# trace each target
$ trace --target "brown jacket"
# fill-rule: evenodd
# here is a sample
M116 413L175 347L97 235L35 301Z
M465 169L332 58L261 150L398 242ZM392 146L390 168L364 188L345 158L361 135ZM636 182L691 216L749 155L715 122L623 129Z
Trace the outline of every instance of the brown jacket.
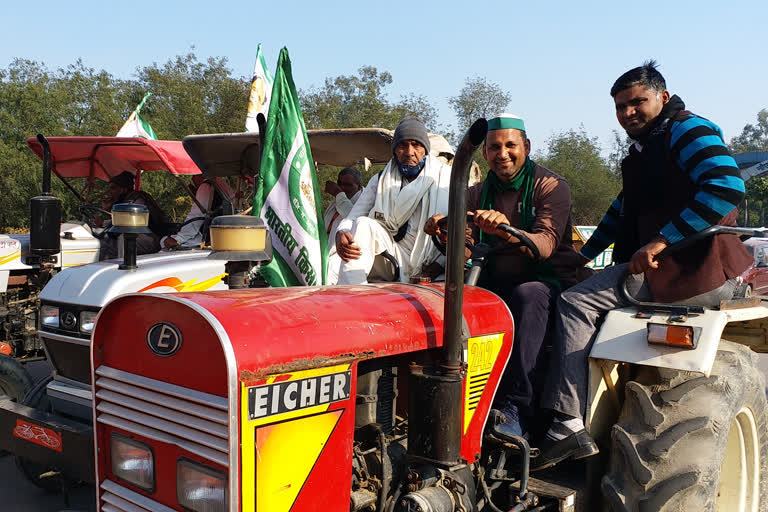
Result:
M564 178L541 166L536 164L533 196L534 220L531 232L525 232L537 247L543 259L548 259L564 289L577 283L577 270L583 266L581 258L574 250L572 244L572 225L570 216L571 200L570 189ZM515 284L533 280L528 269L528 263L532 257L531 250L512 247L497 252L489 262L488 275L494 281ZM497 195L494 199L494 210L501 212L508 218L513 227L520 227L521 207L520 192L511 190ZM484 183L480 182L469 189L468 196L468 210L473 212L480 208L482 191ZM476 227L472 234L474 241L477 241L479 233ZM498 240L496 244L505 245L505 241Z

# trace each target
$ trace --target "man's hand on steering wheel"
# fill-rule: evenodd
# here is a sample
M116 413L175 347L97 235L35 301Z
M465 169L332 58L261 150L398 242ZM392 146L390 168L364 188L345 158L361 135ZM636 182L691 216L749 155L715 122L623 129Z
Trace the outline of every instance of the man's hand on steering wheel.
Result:
M502 224L510 225L510 221L503 213L493 210L477 210L474 215L474 224L482 231L490 235L498 237L512 244L521 242L518 238L497 228Z
M99 228L111 225L111 213L103 209L93 205L81 204L78 208L83 219L88 225L93 233L96 228ZM95 237L100 239L107 233L103 231L99 234L94 233Z
M435 214L428 219L424 227L424 232L432 237L433 242L442 254L445 254L445 246L447 242L448 234L448 219L445 215L439 214ZM465 260L470 258L474 245L474 241L472 237L472 231L470 224L472 221L472 212L467 212L467 224L465 230Z

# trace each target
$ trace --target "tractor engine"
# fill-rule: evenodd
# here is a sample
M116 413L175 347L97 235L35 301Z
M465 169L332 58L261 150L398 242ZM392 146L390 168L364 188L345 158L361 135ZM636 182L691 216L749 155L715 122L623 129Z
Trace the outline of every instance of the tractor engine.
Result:
M39 309L38 297L41 287L36 285L36 276L10 275L7 292L0 295L0 353L20 358L43 357L42 345L37 334L37 322ZM22 281L20 285L10 285L15 281Z

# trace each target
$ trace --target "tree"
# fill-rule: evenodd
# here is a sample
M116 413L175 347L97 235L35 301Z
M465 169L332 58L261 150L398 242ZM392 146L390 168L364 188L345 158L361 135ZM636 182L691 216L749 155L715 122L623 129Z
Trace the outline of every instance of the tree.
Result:
M400 102L392 103L386 99L386 89L392 82L392 76L386 71L379 72L375 67L366 66L360 68L357 75L341 76L326 78L323 87L299 91L303 115L308 129L324 129L366 127L375 127L394 129L402 118L410 115L415 116L422 120L430 131L436 131L438 127L436 123L436 110L425 97L413 94L401 97Z
M614 129L612 132L613 138L611 146L611 150L608 157L608 164L612 173L618 176L621 176L621 163L628 154L629 148L634 142L628 135L623 134L619 131Z
M746 192L745 203L741 209L740 224L746 226L764 226L766 221L765 216L765 210L768 205L768 178L761 177L749 179L746 183ZM762 108L757 115L757 121L756 125L746 124L741 133L732 139L729 146L733 154L749 152L768 151L768 110Z
M733 138L730 143L730 148L733 154L756 151L768 151L768 110L762 109L757 113L757 125L747 124L739 135Z
M40 194L41 174L40 160L27 148L26 139L40 133L49 136L84 135L114 135L110 127L120 121L120 83L104 71L97 72L84 66L80 60L64 69L51 72L41 63L16 58L5 71L0 69L0 185L7 196L0 214L0 227L22 227L28 224L29 198ZM52 181L54 193L63 200L64 214L70 218L76 214L76 200L57 179Z
M608 164L601 155L597 138L590 138L582 127L578 131L570 130L555 135L548 140L546 150L537 155L536 159L540 164L561 175L566 179L570 187L572 199L572 218L575 225L596 225L601 219L606 210L621 188L620 178L612 173Z
M160 138L179 141L188 134L243 132L249 92L249 79L233 77L226 58L211 57L205 62L200 62L194 52L172 58L161 66L157 64L137 69L137 80L128 84L130 99L127 103L125 115L129 113L147 92L152 92L153 96L142 110L142 115L149 121Z
M476 120L481 117L487 117L503 112L511 100L511 95L502 89L497 83L491 82L482 77L466 78L465 84L457 96L449 98L449 103L456 114L458 122L458 131L461 135Z

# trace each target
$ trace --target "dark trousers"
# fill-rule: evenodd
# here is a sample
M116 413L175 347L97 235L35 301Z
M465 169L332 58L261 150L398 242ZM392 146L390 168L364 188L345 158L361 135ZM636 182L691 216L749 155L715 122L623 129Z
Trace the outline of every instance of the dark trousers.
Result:
M534 406L534 385L539 354L546 338L550 311L554 310L554 302L557 297L557 290L549 284L537 281L533 281L506 288L505 290L494 290L508 305L514 320L514 337L512 353L501 381L496 396L497 407L502 407L504 403L512 403L524 412Z

